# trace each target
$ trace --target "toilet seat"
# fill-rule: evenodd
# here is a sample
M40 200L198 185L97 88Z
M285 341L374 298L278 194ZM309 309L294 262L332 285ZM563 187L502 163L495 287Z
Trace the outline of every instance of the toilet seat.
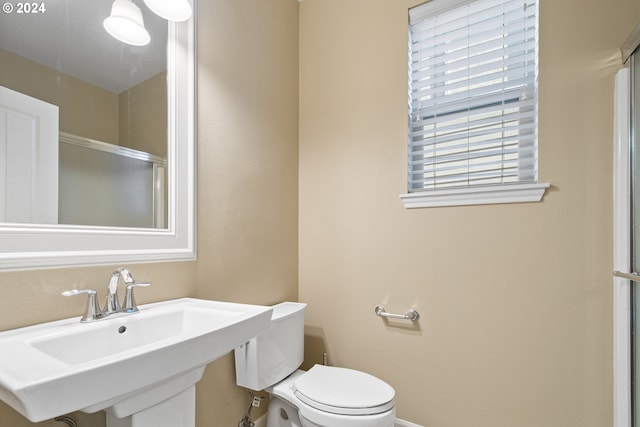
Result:
M296 379L293 384L294 395L304 403L316 409L338 415L369 415L380 414L391 410L394 406L395 391L391 386L376 377L360 371L344 368L316 365Z

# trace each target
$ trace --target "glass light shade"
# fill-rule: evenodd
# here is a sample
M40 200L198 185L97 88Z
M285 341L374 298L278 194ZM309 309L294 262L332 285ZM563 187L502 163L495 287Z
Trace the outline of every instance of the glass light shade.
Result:
M189 19L192 14L192 7L189 0L144 0L147 7L160 17L172 21L184 21Z
M103 25L106 31L112 36L118 40L131 45L138 46L142 46L147 45L150 41L150 36L144 25L142 14L139 7L129 0L114 0L110 16L104 20Z

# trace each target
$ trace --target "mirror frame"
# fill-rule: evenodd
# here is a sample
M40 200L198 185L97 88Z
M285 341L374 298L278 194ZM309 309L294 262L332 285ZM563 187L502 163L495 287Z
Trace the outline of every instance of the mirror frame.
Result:
M196 112L195 73L195 23L196 17L195 0L191 0L195 9L193 15L188 21L178 23L170 22L168 32L167 67L168 133L167 171L168 229L159 229L4 223L0 224L0 270L18 270L23 269L159 261L193 260L196 256L196 212L195 208L196 186L196 170L195 158L196 146L195 123Z

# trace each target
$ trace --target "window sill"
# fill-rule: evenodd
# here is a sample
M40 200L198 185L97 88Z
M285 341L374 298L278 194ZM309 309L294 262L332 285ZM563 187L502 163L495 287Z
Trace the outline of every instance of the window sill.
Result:
M405 208L419 208L474 205L516 203L537 202L541 200L546 190L551 185L548 183L538 183L534 184L510 184L491 186L456 188L418 192L399 195Z

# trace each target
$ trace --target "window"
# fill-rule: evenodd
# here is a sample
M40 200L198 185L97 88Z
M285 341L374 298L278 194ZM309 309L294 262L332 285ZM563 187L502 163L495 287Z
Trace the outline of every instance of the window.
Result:
M539 201L549 184L537 184L537 0L433 0L409 10L409 118L408 141L408 194L401 196L406 207Z

